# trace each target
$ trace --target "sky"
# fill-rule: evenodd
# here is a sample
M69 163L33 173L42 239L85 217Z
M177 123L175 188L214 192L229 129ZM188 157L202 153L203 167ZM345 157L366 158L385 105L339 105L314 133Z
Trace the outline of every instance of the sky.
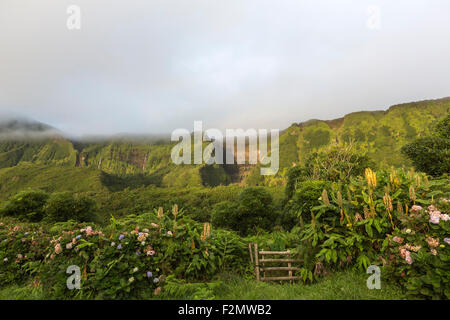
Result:
M401 0L391 1L339 0L94 0L0 0L0 116L24 116L49 124L71 135L169 133L178 127L193 130L194 120L203 121L203 128L233 129L242 128L284 129L292 124L312 119L333 119L360 110L384 110L393 104L450 96L450 0ZM68 19L73 23L73 12L66 12L72 4L80 9L80 29L68 29Z

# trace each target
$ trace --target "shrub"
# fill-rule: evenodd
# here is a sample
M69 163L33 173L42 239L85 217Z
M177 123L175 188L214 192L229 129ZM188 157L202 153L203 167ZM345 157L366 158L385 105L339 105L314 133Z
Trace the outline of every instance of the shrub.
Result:
M18 225L12 220L0 222L0 283L32 280L34 286L42 287L45 293L57 299L84 298L101 298L106 299L139 298L152 296L155 289L160 291L166 277L181 278L191 281L211 281L215 275L222 272L232 271L241 274L251 271L247 244L233 232L213 229L207 224L200 224L182 216L182 212L174 209L172 214L166 214L160 209L156 214L148 213L141 216L130 216L117 220L112 218L109 226L102 229L93 225L87 227L83 224L61 223L54 228L34 230L30 225ZM71 265L79 267L81 272L81 290L69 290L66 285L68 277L66 270ZM128 227L135 222L142 222L138 226Z
M435 137L426 137L417 139L413 142L402 147L401 152L407 156L412 162L415 168L420 171L424 172L433 176L439 176L446 173L450 173L450 153L449 149L450 143L450 139L446 139L439 137Z
M442 200L438 206L439 210L432 204L427 209L417 206L412 207L411 214L403 216L401 228L395 230L389 237L389 248L386 254L391 259L386 259L387 263L388 278L398 281L406 290L408 296L416 298L435 299L450 299L450 221L449 215L441 212L449 212L449 200Z
M365 173L365 177L351 178L348 184L333 183L323 194L320 201L321 205L312 208L312 216L311 223L306 224L301 230L300 235L314 256L316 264L320 263L322 268L340 268L351 266L364 270L371 264L378 264L392 258L388 253L385 257L385 251L388 247L389 239L385 235L403 230L404 220L412 206L416 204L431 205L439 198L448 198L448 179L431 180L425 175L411 171L407 172L403 170L380 171L376 173L369 169ZM436 262L426 266L425 262L420 265L424 267L421 272L430 273L431 268L448 270L448 266L443 267ZM434 227L423 220L422 227L428 235L432 234L430 228ZM441 243L444 237L450 238L447 229L446 234L440 233ZM449 259L444 254L443 259Z
M237 203L233 203L228 201L222 202L216 205L213 209L212 220L214 225L237 231L242 235L246 235L254 233L257 228L266 230L270 230L275 224L277 217L271 194L264 187L248 187L241 192Z
M223 201L216 204L213 208L211 218L212 218L212 222L214 226L232 229L234 228L234 222L237 218L238 214L238 203L229 201Z
M0 215L5 216L10 216L31 221L40 221L43 217L43 208L49 196L47 193L40 191L24 191L17 194L10 199L4 206L0 211Z
M437 124L432 135L428 137L419 138L408 144L402 147L401 152L410 159L417 170L421 171L433 176L438 176L450 173L450 139L449 135L450 129L450 115L448 115Z
M93 221L95 218L95 213L97 209L97 205L94 200L84 196L75 197L71 192L63 192L61 193L56 193L51 196L44 208L47 218L52 221L61 222L70 220L74 220L82 222L85 221Z
M348 182L350 178L363 174L365 169L369 167L374 167L374 163L366 155L362 155L356 152L352 143L348 143L341 146L331 146L324 150L312 153L306 158L304 166L297 166L290 169L287 174L287 180L285 192L286 197L286 201L290 200L294 195L299 186L303 181L312 180L317 180L337 182Z
M374 163L365 155L357 153L354 149L353 143L349 143L341 146L331 146L322 151L313 153L309 155L305 162L306 170L310 180L324 180L337 182L340 181L348 181L350 177L361 175L364 173L365 168L374 167Z
M311 209L321 204L320 198L324 189L329 189L331 184L330 182L318 180L311 180L309 181L304 181L298 184L297 189L290 203L291 210L299 214L304 222L309 222L311 219Z
M287 181L286 185L285 190L286 201L292 198L293 194L294 195L297 188L298 184L307 179L308 172L307 169L301 166L297 166L290 168L287 173Z

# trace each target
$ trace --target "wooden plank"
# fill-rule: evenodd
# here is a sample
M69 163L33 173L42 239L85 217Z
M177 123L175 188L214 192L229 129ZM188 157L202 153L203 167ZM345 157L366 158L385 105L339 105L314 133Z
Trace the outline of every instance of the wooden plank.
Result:
M283 262L287 263L292 262L292 263L299 262L303 262L303 260L299 259L262 259L258 261L262 264L264 263L279 262Z
M252 251L252 244L250 243L248 244L249 252L250 256L252 265L254 266L254 261Z
M291 253L288 251L260 251L259 254L264 255L288 255Z
M299 280L303 278L299 276L294 276L292 277L265 277L261 278L261 281L275 281L292 280Z
M294 271L301 270L301 268L295 267L291 267L287 266L289 267L261 267L260 269L264 271L290 271L290 272Z
M258 248L258 244L256 243L254 244L255 260L255 264L256 280L259 281L260 281L260 277L259 262Z

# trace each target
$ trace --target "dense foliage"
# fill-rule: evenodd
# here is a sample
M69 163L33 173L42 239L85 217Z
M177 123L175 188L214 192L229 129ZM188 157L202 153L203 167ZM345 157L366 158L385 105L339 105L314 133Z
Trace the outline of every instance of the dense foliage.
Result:
M19 193L6 202L0 210L0 216L11 216L19 219L36 222L44 219L50 222L63 222L71 219L82 222L85 221L95 221L97 218L96 214L97 208L97 203L92 199L88 197L75 195L69 192L54 193L50 195L40 190L34 191L24 191Z
M448 115L438 123L432 135L416 139L412 142L403 146L402 151L412 162L416 169L434 176L438 176L450 173L450 115Z
M407 289L415 289L409 293L427 295L431 297L448 298L450 282L443 272L450 269L448 262L450 258L448 248L449 229L448 202L449 193L448 180L429 180L426 175L396 170L375 172L367 168L365 177L351 178L348 184L332 183L330 190L324 190L321 197L322 204L313 208L312 221L301 230L303 251L309 247L310 254L314 254L317 260L314 271L319 275L327 268L341 268L350 265L365 271L370 264L386 265L388 260L395 267L395 271L390 273L397 275L402 272L406 279L400 283ZM392 244L391 237L385 234L411 232L414 237L408 239L408 246L422 246L416 250L417 254L408 255L405 250L394 251L390 248ZM422 244L431 239L445 245L430 256L428 247ZM428 205L432 212L421 215L417 213L417 204ZM432 280L435 285L422 290L422 283L430 284ZM400 269L395 262L406 258L407 265L400 263ZM410 219L417 219L414 228ZM435 208L441 208L447 213L442 213ZM411 262L410 258L418 260L415 264Z
M0 216L10 216L25 219L31 221L40 221L44 216L44 212L43 208L48 198L49 197L47 193L40 191L23 191L10 198L10 200L6 202L0 210Z
M260 229L268 231L273 229L277 225L283 224L286 228L292 227L293 223L292 217L287 216L277 210L274 204L272 195L263 187L248 187L243 190L236 202L226 201L216 204L213 209L212 218L213 225L215 226L237 231L242 235L246 235L253 234Z
M53 297L63 299L76 298L137 298L154 290L157 295L166 276L170 276L190 280L205 280L212 279L216 273L228 270L238 273L245 273L250 266L246 254L246 243L232 232L212 230L208 223L198 224L187 218L183 218L183 213L175 205L171 214L165 214L161 207L157 212L136 216L130 216L121 220L111 219L111 223L101 231L99 227L81 225L72 221L54 226L48 229L28 224L16 224L13 219L0 223L0 282L4 284L32 279L34 286L41 286ZM78 266L81 271L81 290L69 290L65 284L68 277L66 272L70 266Z
M307 158L304 166L293 166L287 173L287 180L285 192L287 200L292 198L300 183L307 180L342 181L348 181L350 177L361 175L364 173L365 168L374 167L374 163L367 156L359 154L355 149L353 142L345 143L339 146L335 145L321 151L311 153Z
M97 203L91 198L84 196L75 196L69 192L58 193L52 194L45 205L44 210L47 219L57 222L62 222L70 220L70 219L82 222L91 221L95 220L95 214L97 210Z

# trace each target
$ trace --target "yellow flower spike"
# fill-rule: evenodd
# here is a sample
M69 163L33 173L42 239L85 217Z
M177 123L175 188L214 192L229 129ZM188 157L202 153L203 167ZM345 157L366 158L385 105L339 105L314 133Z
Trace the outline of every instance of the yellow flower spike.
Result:
M342 195L340 191L338 191L336 195L337 201L340 208L342 209L343 205Z
M383 196L383 201L388 215L393 229L394 229L395 226L394 225L391 213L393 211L392 200L389 194L385 193L384 198Z
M203 241L209 238L210 236L210 223L204 223L203 232L202 230L201 239Z
M164 214L163 209L164 208L160 207L158 209L158 213L157 215L160 220L162 218Z
M323 189L322 194L322 202L326 205L330 205L330 204L327 191L325 190L327 189Z
M172 213L174 216L176 218L178 214L178 205L176 204L173 206Z
M414 205L415 205L416 197L415 190L413 185L411 185L409 189L409 195L411 202L412 200Z

